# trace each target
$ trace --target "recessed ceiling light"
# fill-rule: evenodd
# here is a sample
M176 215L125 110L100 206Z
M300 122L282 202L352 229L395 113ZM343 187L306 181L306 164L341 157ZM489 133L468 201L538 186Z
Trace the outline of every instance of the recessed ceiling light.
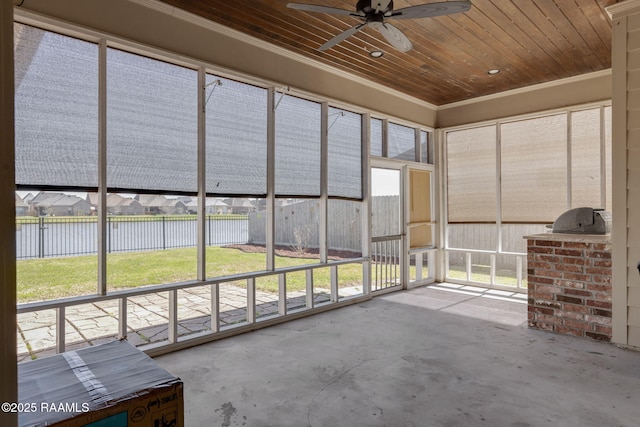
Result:
M381 51L375 50L370 52L369 55L374 58L378 58L382 57L384 53Z
M493 75L498 74L500 71L500 69L492 69L488 71L488 74Z

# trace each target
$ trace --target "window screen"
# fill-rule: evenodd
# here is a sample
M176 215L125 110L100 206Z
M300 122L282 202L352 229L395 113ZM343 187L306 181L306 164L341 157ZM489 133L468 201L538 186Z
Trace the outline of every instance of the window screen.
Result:
M371 143L370 150L370 156L383 156L383 151L382 147L383 145L383 124L382 120L378 119L372 118L370 122L370 139Z
M293 195L320 196L320 148L321 104L287 95L284 95L280 100L276 111L275 172L275 187L276 195ZM276 98L283 95L276 94Z
M184 192L197 192L197 73L193 70L114 49L107 49L107 185L112 188L136 190L150 190Z
M447 195L448 209L448 217L450 222L495 222L497 218L496 209L496 126L487 126L472 129L448 132L446 138L448 191Z
M501 128L502 210L502 221L507 222L552 222L567 209L567 114L561 114L504 124Z
M388 157L396 159L412 161L416 161L416 146L415 129L393 123L389 123L388 130Z
M362 195L361 179L362 175L362 160L361 156L362 136L362 115L330 107L328 119L328 195L332 196L361 199Z
M98 143L98 47L94 44L16 23L14 28L15 78L15 126L16 184L97 188Z
M571 207L601 207L601 160L600 125L600 108L571 113L571 188Z
M211 83L206 90L206 124L207 192L221 194L266 195L267 139L267 90L250 85L209 75L206 82ZM218 79L221 84L215 84Z

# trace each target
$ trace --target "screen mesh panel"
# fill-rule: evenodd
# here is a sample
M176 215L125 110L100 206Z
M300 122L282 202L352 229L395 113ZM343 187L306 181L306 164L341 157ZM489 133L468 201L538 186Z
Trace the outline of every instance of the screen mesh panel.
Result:
M454 131L447 133L447 168L448 190L447 196L448 208L448 218L450 222L495 222L497 218L496 209L496 178L496 126L487 126L466 130Z
M571 113L571 203L572 207L601 207L601 170L600 115L600 108Z
M27 185L64 186L98 188L98 48L95 44L20 24L14 23L15 80L15 117L16 183Z
M197 73L193 70L114 49L108 49L107 56L107 183L108 187L125 189L187 192L197 192Z
M206 163L207 193L260 195L266 194L267 141L267 90L235 81L208 75L207 82L212 83L219 79L221 84L208 86L206 92Z
M504 124L501 128L502 208L502 220L506 222L552 222L567 209L567 114L561 114Z
M275 173L275 189L276 195L293 195L320 196L320 154L321 104L288 95L284 95L280 100L276 112ZM281 94L275 94L279 98Z
M382 148L383 142L383 124L382 120L378 119L372 118L370 122L370 156L377 156L381 157L383 154Z
M416 161L415 129L393 123L389 123L388 128L388 157L396 159L412 161Z
M360 199L362 198L362 148L362 115L334 108L329 108L328 127L328 195L333 196Z

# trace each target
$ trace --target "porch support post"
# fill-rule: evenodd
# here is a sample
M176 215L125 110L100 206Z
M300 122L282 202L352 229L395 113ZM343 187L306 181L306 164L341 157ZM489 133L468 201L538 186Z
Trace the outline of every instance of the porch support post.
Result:
M14 66L13 43L13 13L14 3L9 1L0 1L0 8L0 87L0 157L0 317L0 339L3 344L0 350L0 369L2 373L2 381L0 381L0 402L17 402L18 397L17 388L16 281L15 211L15 163L14 108ZM17 413L8 413L0 412L0 424L4 426L16 426L18 422Z

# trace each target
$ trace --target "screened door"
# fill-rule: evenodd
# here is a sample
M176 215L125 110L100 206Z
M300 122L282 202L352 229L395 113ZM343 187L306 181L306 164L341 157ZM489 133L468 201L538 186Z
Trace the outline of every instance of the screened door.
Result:
M402 249L404 245L402 220L402 176L401 169L384 168L372 167L371 174L372 215L371 220L372 225L371 272L371 289L375 292L402 286Z
M434 281L435 275L434 269L429 269L429 265L433 266L435 259L435 225L432 207L433 194L432 171L428 169L421 169L409 167L407 171L406 208L406 217L407 225L406 232L407 250L405 275L409 287Z

